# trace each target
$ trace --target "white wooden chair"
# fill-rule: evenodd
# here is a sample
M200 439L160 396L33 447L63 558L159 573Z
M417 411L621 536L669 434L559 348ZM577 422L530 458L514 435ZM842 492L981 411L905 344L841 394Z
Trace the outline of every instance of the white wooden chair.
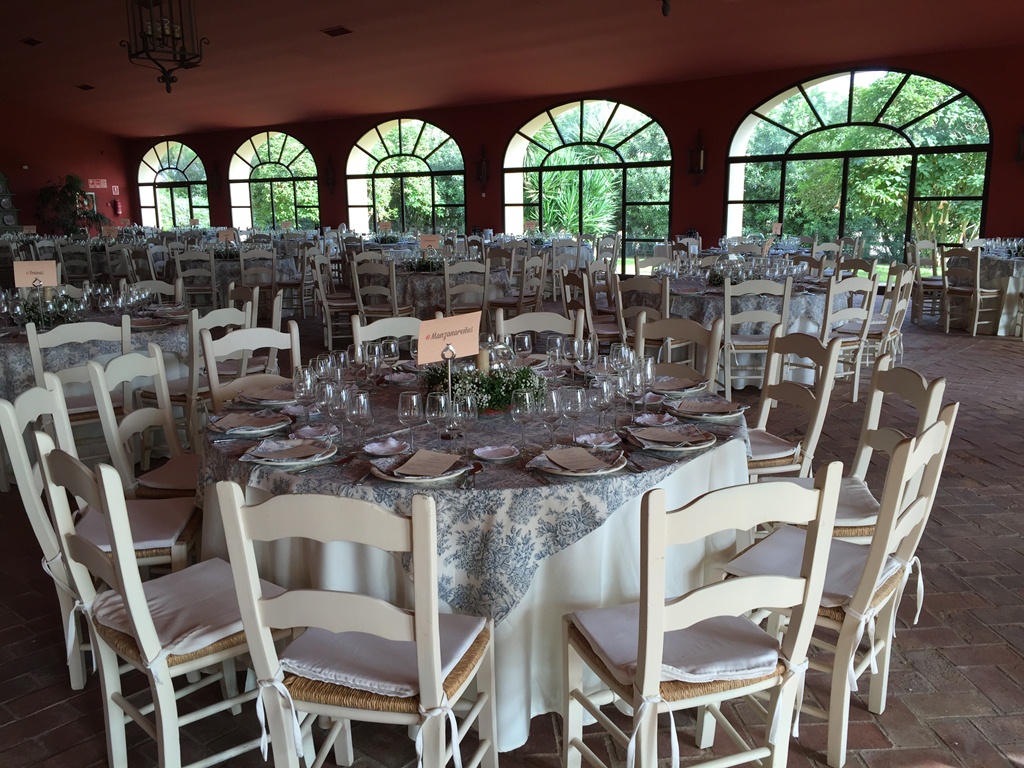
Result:
M940 316L941 312L943 289L943 263L936 242L918 239L915 243L906 243L906 252L908 263L916 268L916 278L912 303L913 307L911 321L920 325L925 315Z
M852 277L841 279L837 273L830 278L825 297L825 313L821 328L821 339L824 344L836 337L840 340L840 367L836 372L836 378L852 378L851 403L858 400L863 358L867 347L867 338L870 328L877 291L878 277L874 274L866 278ZM847 333L840 333L839 328L848 328ZM851 327L856 327L856 332L850 331Z
M811 645L826 653L813 656L809 667L831 673L831 691L828 711L803 703L802 710L828 720L827 760L832 768L842 768L846 759L850 696L864 672L870 669L869 711L879 715L885 710L889 669L897 610L914 564L921 569L916 552L933 505L958 408L957 402L944 406L937 421L918 437L904 439L895 446L882 495L876 530L869 544L856 544L836 538L831 544L823 593L817 613ZM741 578L760 577L791 578L811 532L787 527L777 530L728 564L725 571ZM924 591L919 572L917 596L919 614ZM865 634L868 640L865 651L859 652ZM822 661L832 656L832 664Z
M739 485L707 493L680 509L667 511L664 488L646 492L641 506L640 603L578 611L564 618L565 670L563 724L566 768L579 768L582 757L594 766L607 766L583 740L583 714L590 713L627 755L626 764L654 768L660 764L657 727L659 713L697 708L696 747L706 750L713 745L718 724L740 751L707 763L720 766L765 760L770 766L785 766L796 705L800 695L816 608L822 595L841 467L838 461L820 470L812 490L781 482L767 486ZM781 522L808 526L804 548L796 555L797 573L783 577L750 576L710 583L677 597L666 592L666 565L674 545L703 541L710 536ZM765 717L763 745L753 747L744 740L720 709L723 701L768 696ZM583 669L594 671L603 686L633 708L631 734L624 733L599 707L610 698L584 692ZM784 605L794 614L780 642L746 616L747 612ZM672 727L672 766L679 765L677 735Z
M445 262L443 274L445 294L445 305L435 307L435 311L441 311L446 317L479 311L483 313L483 324L486 329L488 323L489 307L490 273L489 263L481 263L473 261L465 261L452 264ZM467 279L467 275L479 275L482 282L478 284Z
M372 261L365 261L361 263L352 262L353 284L358 313L363 321L385 317L413 316L416 310L413 306L399 304L397 293L397 282L395 264ZM375 277L377 282L370 281Z
M177 304L183 304L185 296L183 278L177 278L173 284L162 280L155 279L139 281L131 285L137 289L148 291L156 298L157 302L162 304L165 300ZM122 292L130 284L123 278L118 285Z
M727 400L732 400L732 382L761 377L765 365L758 358L767 358L770 336L774 328L781 324L784 330L788 328L790 300L792 291L792 277L787 277L784 283L768 280L748 280L735 284L726 278L724 289L723 339L722 362L724 395ZM747 298L760 302L759 296L777 297L778 311L767 306L745 309L741 306ZM743 330L744 325L754 326ZM766 329L759 331L758 325Z
M543 289L548 269L549 260L544 254L527 257L520 263L519 282L518 289L510 295L492 298L489 305L493 309L501 308L507 314L514 313L518 315L526 312L537 311L541 308L543 301Z
M755 427L748 431L752 455L748 458L748 472L752 483L764 475L796 473L800 477L809 477L812 472L812 459L821 434L834 385L835 374L840 350L840 339L833 339L826 345L816 338L805 334L785 334L781 325L777 325L771 332L760 398L755 420ZM797 441L768 432L769 418L778 402L794 405L803 412L806 425L802 436ZM816 370L815 384L811 386L783 378L786 356L808 359Z
M688 318L670 318L648 322L645 315L643 320L638 322L636 330L635 349L637 357L641 359L655 350L657 363L683 364L690 368L693 378L708 381L707 391L714 393L716 389L716 378L724 330L723 318L715 318L710 329ZM681 358L676 352L682 352Z
M413 495L411 516L399 514L372 503L333 496L277 496L260 505L245 506L241 488L235 483L218 482L216 490L239 601L260 692L267 711L275 766L298 768L300 756L312 761L312 723L320 716L334 721L316 759L319 766L333 747L336 762L347 766L352 760L350 720L402 723L418 727L417 752L424 768L442 768L459 748L461 737L475 720L479 736L476 752L462 764L469 768L498 768L495 739L493 625L483 618L438 612L436 508L432 497ZM352 542L396 554L409 553L414 574L412 611L363 593L311 589L270 596L261 591L256 550L261 544L290 538L323 542ZM280 652L273 646L272 629L306 630ZM469 713L458 729L453 709L465 698ZM450 744L444 735L450 720L452 727ZM466 691L475 679L475 698Z
M943 269L942 317L945 332L949 334L951 322L955 319L973 336L977 335L979 326L986 325L994 328L998 327L1003 298L1002 290L997 288L985 288L981 286L979 249L947 249L942 253Z
M117 470L100 463L95 473L69 454L56 448L47 434L37 432L37 443L50 507L67 568L86 615L100 676L109 765L128 766L126 723L134 720L156 741L158 764L165 767L196 768L226 761L261 745L258 737L224 748L219 754L184 764L179 728L228 709L238 714L242 703L254 700L260 693L255 689L239 693L234 661L248 652L228 564L219 559L209 559L143 584L126 506ZM68 501L69 492L100 512L111 546L107 552L76 531ZM152 700L149 706L122 693L121 663L145 676ZM178 698L214 683L221 683L224 697L214 703L179 711ZM175 679L190 677L190 682L175 690ZM94 583L105 583L108 588L98 593ZM258 586L273 592L278 588L266 583Z
M218 290L217 286L214 259L212 254L204 251L196 250L177 252L172 249L171 253L176 267L176 276L183 280L186 294L191 302L195 297L204 296L209 297L209 310L215 310L218 305ZM169 249L174 244L168 244Z
M419 318L411 317L383 318L365 325L360 320L356 314L352 319L353 343L358 347L368 341L373 341L389 337L393 337L399 340L418 337L421 322Z
M57 250L65 282L80 287L87 282L93 284L97 281L92 261L90 249L86 245L76 244L63 244L58 246Z
M120 475L125 492L136 498L195 497L199 468L198 456L182 451L169 393L162 350L157 344L149 343L147 353L133 352L112 359L105 366L92 360L88 364L89 374L111 462ZM170 458L157 469L148 471L154 431L160 433ZM141 378L149 379L156 396L156 405L144 406L133 390L133 382ZM122 393L123 415L120 419L115 412L111 395L115 391ZM135 458L137 453L141 456L140 465L144 473L136 477Z
M34 440L26 431L41 427L49 430L61 449L76 456L76 449L59 379L48 373L45 377L46 386L29 388L11 403L0 398L0 428L23 506L42 553L44 569L55 582L64 636L68 638L68 663L71 686L78 691L86 685L87 672L84 655L90 648L83 637L74 607L80 596L75 590L62 557L56 532L43 500L44 487L41 472L35 461ZM183 567L198 540L201 520L190 499L174 499L163 501L134 501L129 504L129 515L132 527L139 532L141 546L135 552L140 565L169 565L176 570ZM109 551L109 540L99 511L85 509L78 523L80 532L100 547Z
M519 333L531 333L535 335L543 333L551 333L583 339L583 335L585 320L582 313L575 314L571 319L553 312L531 312L505 319L502 309L498 309L496 313L496 333L499 338L508 335L514 336Z
M290 357L289 374L301 363L299 335L297 322L289 320L287 326L288 331L282 332L267 328L243 328L231 331L220 339L214 340L209 330L204 328L199 332L209 384L212 411L219 412L226 400L230 400L249 387L292 382L290 378L270 373L238 375L228 381L224 381L218 370L218 361L238 355L238 373L245 371L249 355L257 349L269 349L271 358L276 357L277 350L288 349Z

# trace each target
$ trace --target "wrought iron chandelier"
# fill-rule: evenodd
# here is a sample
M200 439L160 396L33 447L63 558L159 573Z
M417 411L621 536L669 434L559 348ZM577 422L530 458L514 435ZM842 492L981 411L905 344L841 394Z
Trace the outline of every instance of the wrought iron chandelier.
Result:
M196 26L194 0L126 0L129 31L129 39L120 41L120 46L127 48L129 60L133 63L160 71L157 81L164 84L168 94L178 78L173 74L176 70L196 68L201 62L203 45L209 43L209 39L199 36Z

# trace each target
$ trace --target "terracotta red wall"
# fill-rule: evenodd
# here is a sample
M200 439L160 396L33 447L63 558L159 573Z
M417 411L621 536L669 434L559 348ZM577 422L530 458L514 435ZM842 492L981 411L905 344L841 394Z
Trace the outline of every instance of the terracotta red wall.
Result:
M128 170L131 164L125 153L125 142L113 136L81 128L69 122L39 118L35 115L14 110L3 119L0 128L0 171L8 176L15 204L19 209L19 221L23 224L37 224L37 195L40 188L67 174L77 175L84 179L107 179L107 188L91 190L97 195L97 209L117 223L122 217L138 219L134 206L137 198L134 173ZM116 216L111 207L113 185L119 187L119 199L123 206L122 216Z
M749 111L776 93L811 77L852 66L905 69L944 79L972 94L988 113L993 144L988 205L984 233L993 236L1024 236L1017 205L1024 187L1024 165L1016 161L1018 129L1024 125L1024 104L1007 84L1006 73L1024 69L1024 45L1006 48L940 53L783 70L773 70L737 76L625 88L553 98L543 98L433 110L260 128L285 130L307 145L318 163L322 181L329 157L337 183L332 191L321 181L321 221L334 226L347 219L344 171L349 149L362 134L385 119L407 115L427 120L451 134L463 150L467 171L467 226L501 230L503 226L501 172L505 147L515 130L544 109L584 96L620 100L657 118L668 134L675 157L671 228L674 234L695 226L706 239L717 240L724 226L725 159L734 130ZM170 137L180 139L200 154L214 179L211 191L211 217L217 225L231 222L226 176L230 155L256 128ZM125 141L123 176L133 176L142 155L155 140ZM698 132L703 136L707 174L699 179L688 174L688 150L696 144ZM474 179L482 145L490 165L490 179L483 187Z

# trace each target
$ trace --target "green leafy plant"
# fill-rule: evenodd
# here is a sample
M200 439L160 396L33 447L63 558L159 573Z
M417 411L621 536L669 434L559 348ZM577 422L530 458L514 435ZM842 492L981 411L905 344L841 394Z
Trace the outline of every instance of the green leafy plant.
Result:
M476 396L479 410L504 411L510 407L513 393L518 390L527 390L533 392L536 398L544 393L546 386L545 379L528 367L493 370L487 373L483 373L477 370L452 370L452 389L455 396ZM425 369L420 375L421 388L427 392L448 390L447 366L434 365Z
M68 174L57 181L47 184L39 191L37 199L39 220L52 232L68 236L90 232L93 228L110 223L110 219L98 211L87 206L88 198L83 180L76 175Z

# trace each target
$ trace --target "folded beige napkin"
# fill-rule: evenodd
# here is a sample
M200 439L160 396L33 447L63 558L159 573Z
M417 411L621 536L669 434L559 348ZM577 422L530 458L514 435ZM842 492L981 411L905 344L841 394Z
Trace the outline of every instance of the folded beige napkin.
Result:
M699 401L691 401L683 400L671 407L671 410L679 413L700 415L707 414L727 414L738 413L745 410L745 406L739 404L726 401L713 402Z
M649 442L671 444L682 444L706 441L706 434L691 425L676 425L671 427L647 427L639 429L633 429L630 433L635 437L643 441Z
M652 386L653 392L671 392L680 391L693 388L703 383L694 379L672 377L668 379L656 381Z
M243 394L246 398L257 401L275 401L288 400L294 397L290 384L283 388L279 388L279 385L270 386L254 387L250 389L244 389Z
M596 457L582 447L573 447L547 450L543 453L552 463L567 470L578 472L603 469L609 467L607 463Z
M256 458L279 460L310 458L322 453L325 445L317 442L281 441L267 441L249 450L248 454Z
M408 460L396 468L396 472L404 476L421 477L437 477L448 471L459 459L458 455L420 449Z
M240 413L228 413L210 424L211 428L220 431L226 432L237 429L258 429L291 422L289 418L281 414L271 415L259 415Z

